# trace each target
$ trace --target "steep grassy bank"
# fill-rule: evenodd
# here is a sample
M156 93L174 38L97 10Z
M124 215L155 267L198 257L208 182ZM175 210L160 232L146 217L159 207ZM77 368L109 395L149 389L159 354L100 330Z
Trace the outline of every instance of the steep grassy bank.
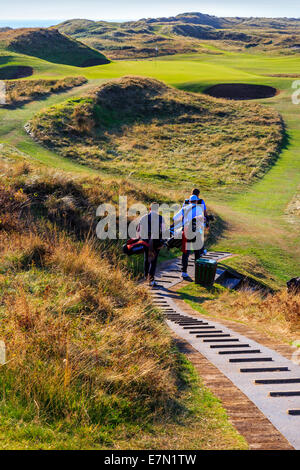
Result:
M283 130L279 114L258 105L232 103L203 96L181 92L168 87L160 82L139 77L126 77L119 80L104 84L90 96L75 99L43 111L32 119L28 127L32 136L44 145L55 150L63 156L103 171L121 176L128 174L137 179L161 182L165 185L200 185L204 189L231 188L248 183L262 176L277 157L283 136Z
M7 348L7 363L0 369L1 448L55 449L109 448L247 448L245 444L228 422L225 414L217 400L204 388L189 365L176 351L160 315L153 307L147 291L133 281L124 263L117 258L113 247L105 247L93 238L96 206L101 202L115 203L118 193L127 194L130 202L147 201L159 195L144 191L125 181L121 184L97 178L74 177L73 175L36 169L12 154L0 162L2 177L0 191L0 336Z

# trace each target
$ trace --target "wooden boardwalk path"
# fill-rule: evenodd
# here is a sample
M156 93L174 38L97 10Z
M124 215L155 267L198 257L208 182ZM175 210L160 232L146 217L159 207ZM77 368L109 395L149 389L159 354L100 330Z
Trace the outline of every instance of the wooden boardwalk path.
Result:
M157 279L158 286L152 290L153 301L163 311L168 325L173 332L180 350L186 354L195 366L205 383L222 402L235 426L247 440L251 449L300 449L300 366L292 362L291 357L292 349L286 346L275 347L258 333L252 331L243 325L225 321L217 322L194 311L182 301L176 292L176 288L182 280L180 271L181 265L180 259L164 263L160 268ZM207 253L208 258L220 260L230 256L230 253ZM194 264L190 262L188 273L192 278L194 274Z

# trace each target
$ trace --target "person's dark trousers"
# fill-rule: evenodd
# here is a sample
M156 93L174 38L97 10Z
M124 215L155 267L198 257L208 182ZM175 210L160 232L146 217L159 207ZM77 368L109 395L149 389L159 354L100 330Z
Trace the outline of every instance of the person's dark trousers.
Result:
M158 257L159 253L159 249L158 252L156 249L156 254L155 258L150 261L149 262L148 250L145 250L144 255L144 275L147 280L149 274L149 280L152 281L154 280L157 264Z
M193 251L188 251L185 253L183 253L182 258L182 271L183 273L187 273L188 263L189 257L192 252ZM194 251L195 257L195 261L199 259L202 255L204 251L204 249L200 249L202 250L196 250Z

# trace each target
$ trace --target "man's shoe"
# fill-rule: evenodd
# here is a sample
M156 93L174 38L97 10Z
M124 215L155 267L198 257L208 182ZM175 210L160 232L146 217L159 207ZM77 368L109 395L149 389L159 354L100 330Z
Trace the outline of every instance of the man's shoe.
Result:
M157 282L156 284L155 280L151 280L149 283L149 286L152 287L156 287L157 286Z
M182 272L182 278L187 279L185 278L189 278L189 276L186 272Z

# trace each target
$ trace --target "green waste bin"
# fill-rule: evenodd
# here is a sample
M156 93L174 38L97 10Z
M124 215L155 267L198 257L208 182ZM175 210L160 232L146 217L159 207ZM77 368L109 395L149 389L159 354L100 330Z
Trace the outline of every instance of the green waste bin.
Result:
M216 274L217 266L217 262L213 260L205 259L201 259L201 258L196 261L195 266L195 283L204 287L208 288L213 287Z

